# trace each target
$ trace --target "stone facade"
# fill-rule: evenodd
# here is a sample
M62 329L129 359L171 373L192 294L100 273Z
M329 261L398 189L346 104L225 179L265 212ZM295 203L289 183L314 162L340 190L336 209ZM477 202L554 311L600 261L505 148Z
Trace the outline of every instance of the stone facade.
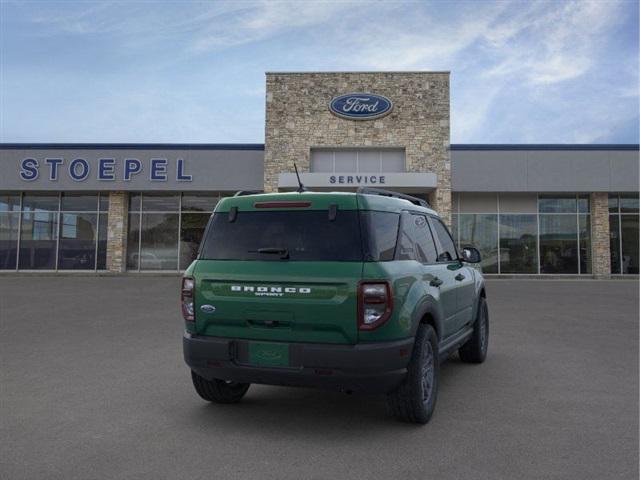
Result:
M311 149L318 147L342 147L401 148L405 149L406 172L429 172L437 174L437 189L428 197L432 206L450 223L451 214L450 143L450 123L449 72L332 72L328 73L266 73L265 191L278 191L278 174L294 172L294 161L302 172L309 171ZM337 117L330 112L328 105L333 97L352 92L368 92L385 96L393 101L394 107L390 114L376 120L356 121Z
M126 254L128 225L128 203L129 197L128 192L118 191L109 193L108 223L107 240L107 270L118 273L126 271Z
M608 201L608 193L604 192L592 193L590 198L591 206L591 238L592 260L592 271L595 276L600 277L605 277L609 276L611 272L610 257L610 231Z

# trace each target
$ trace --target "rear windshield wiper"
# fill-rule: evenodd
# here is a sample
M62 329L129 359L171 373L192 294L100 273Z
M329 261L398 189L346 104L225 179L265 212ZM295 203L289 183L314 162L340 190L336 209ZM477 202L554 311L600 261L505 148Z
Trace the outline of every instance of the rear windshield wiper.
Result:
M284 259L289 259L289 254L288 249L284 248L274 247L267 247L265 248L260 248L256 250L249 250L249 253L273 254L279 254L281 259L286 260Z

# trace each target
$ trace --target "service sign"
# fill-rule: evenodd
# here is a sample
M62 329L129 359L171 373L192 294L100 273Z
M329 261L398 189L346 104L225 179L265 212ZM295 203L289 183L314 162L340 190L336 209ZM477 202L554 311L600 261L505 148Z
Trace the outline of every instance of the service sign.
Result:
M368 93L348 93L350 94L341 95L333 98L329 104L329 108L332 113L342 118L354 120L370 120L382 117L390 113L393 107L392 101L384 96Z

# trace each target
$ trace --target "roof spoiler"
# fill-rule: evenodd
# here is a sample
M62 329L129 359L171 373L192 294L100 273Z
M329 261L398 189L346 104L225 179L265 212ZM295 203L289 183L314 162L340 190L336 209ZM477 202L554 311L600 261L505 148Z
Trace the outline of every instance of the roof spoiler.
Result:
M238 191L233 195L235 197L251 195L264 193L262 191L258 190L242 190Z
M431 208L430 204L425 200L409 195L404 194L397 192L387 190L368 187L359 187L356 192L360 194L365 194L376 195L395 198L407 200L415 205L421 206L427 208Z

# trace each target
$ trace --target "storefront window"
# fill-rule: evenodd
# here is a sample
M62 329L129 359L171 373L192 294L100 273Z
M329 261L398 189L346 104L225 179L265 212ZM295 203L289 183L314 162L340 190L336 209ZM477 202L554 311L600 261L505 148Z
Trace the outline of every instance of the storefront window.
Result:
M500 273L529 273L533 274L538 273L537 234L537 216L528 214L500 214Z
M591 259L591 233L590 216L581 214L579 217L579 250L580 272L582 274L590 274L592 262Z
M141 243L140 254L140 270L176 270L178 267L177 262L178 222L178 214L167 214L150 213L142 215Z
M58 251L58 269L73 270L92 270L96 268L103 268L107 266L100 262L102 266L98 266L98 255L106 259L106 232L100 232L101 228L106 230L106 226L107 212L99 212L99 194L89 194L63 193L61 199L60 229ZM98 241L99 236L105 238L103 242Z
M640 255L639 250L639 219L638 215L623 215L621 217L621 237L622 259L621 266L623 274L639 274L639 259Z
M219 200L219 196L217 195L193 193L186 193L182 195L181 207L181 211L186 212L206 212L210 214L214 209Z
M19 222L19 213L3 211L0 210L0 270L14 270L17 266L17 252L18 244Z
M620 202L620 213L624 214L627 213L632 213L639 214L639 199L638 194L626 195L620 195L619 204Z
M180 196L177 194L144 194L142 198L142 212L177 212L179 209Z
M539 251L540 273L573 274L584 274L591 273L590 205L588 195L565 195L559 196L541 195L538 200L539 214Z
M127 266L129 270L185 270L196 256L199 244L210 216L220 197L213 193L157 194L135 193L130 196Z
M74 269L92 270L106 268L106 249L108 194L29 192L22 195L18 192L0 192L0 269L43 270Z
M570 196L540 196L538 204L540 213L577 213L577 199L575 195Z
M618 214L614 215L610 215L609 219L610 237L610 266L612 274L621 274L621 258L620 251L621 247L620 236L620 219ZM616 210L617 208L617 196L616 198Z
M70 213L62 212L61 217L58 263L58 269L95 269L97 238L97 214L93 213L82 213L76 212Z
M334 173L353 173L358 172L369 173L392 172L403 172L406 170L405 165L405 151L401 149L348 148L350 149L314 149L311 153L310 172Z
M589 195L578 195L577 199L578 201L578 213L590 214L590 202Z
M17 255L19 228L20 194L11 192L0 192L0 270L12 270L17 268Z
M32 193L23 195L19 257L19 269L56 269L59 198L59 194L47 194Z
M139 260L140 254L139 250L140 244L140 223L141 217L140 213L129 213L128 220L127 247L127 270L139 270ZM130 206L136 204L132 195L130 202ZM137 205L139 210L140 203L138 201Z
M453 238L459 251L461 250L461 246L459 240L459 230L458 226L459 224L459 214L453 213L451 217L452 219L451 229L450 230Z
M578 254L577 225L575 216L571 215L540 215L540 269L541 273L545 273L578 274Z
M481 253L482 259L481 265L484 273L498 273L498 219L496 214L459 214L458 233L458 243L461 248L467 245L475 246Z
M456 212L452 216L452 228L459 247L469 244L479 249L483 258L483 272L488 273L525 274L551 273L562 274L589 274L592 268L591 249L590 201L587 194L554 196L547 195L509 194L458 194L453 198ZM487 213L470 213L474 210Z
M610 232L611 274L639 274L640 247L639 238L639 202L637 194L613 194L609 196L610 214L609 220Z
M20 193L4 192L0 192L0 212L14 212L20 210Z
M98 211L98 194L86 194L64 193L63 192L61 202L61 207L63 211Z
M107 248L108 228L108 216L107 212L100 211L99 219L98 236L98 250L96 264L96 270L102 270L106 269ZM100 195L101 202L104 195Z
M58 193L51 194L49 193L24 193L22 201L22 210L27 212L30 211L58 211L60 201Z

